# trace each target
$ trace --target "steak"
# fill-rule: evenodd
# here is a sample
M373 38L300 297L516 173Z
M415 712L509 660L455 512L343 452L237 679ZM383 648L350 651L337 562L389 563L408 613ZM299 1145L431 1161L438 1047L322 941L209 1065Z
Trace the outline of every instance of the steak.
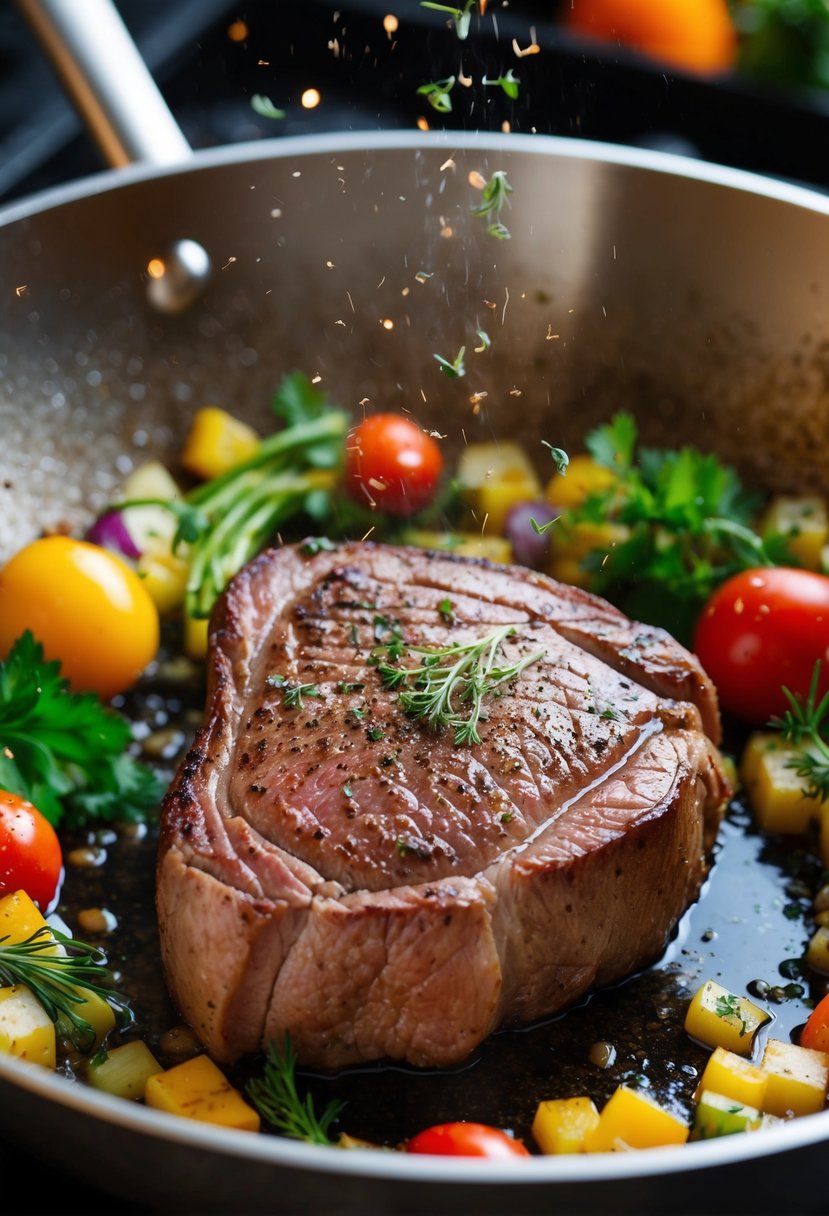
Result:
M439 1067L461 1061L495 1028L550 1016L593 988L616 981L660 956L679 917L698 896L728 790L716 745L720 729L715 690L694 657L662 630L632 622L602 599L529 570L409 548L346 542L330 548L313 543L267 551L236 576L217 606L211 627L206 717L165 798L157 874L157 903L163 961L172 997L211 1055L228 1064L289 1033L300 1063L330 1069L381 1058ZM408 713L388 671L414 671L431 649L477 642L503 626L496 665L526 664L518 674L482 694L478 742L457 744L453 732ZM453 706L462 718L473 706L456 695Z

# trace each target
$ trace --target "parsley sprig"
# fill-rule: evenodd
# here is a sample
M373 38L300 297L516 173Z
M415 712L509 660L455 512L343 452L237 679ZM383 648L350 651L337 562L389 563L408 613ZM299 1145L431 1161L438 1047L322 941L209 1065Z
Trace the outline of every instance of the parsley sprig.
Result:
M329 1134L330 1126L344 1106L338 1099L328 1103L320 1116L316 1114L311 1094L306 1094L304 1101L298 1094L296 1079L296 1057L290 1036L286 1033L282 1049L273 1041L269 1042L262 1076L251 1079L246 1086L246 1093L263 1118L276 1130L286 1136L314 1144L330 1145L332 1140Z
M798 749L788 765L804 783L803 792L806 797L822 801L829 798L829 712L829 690L819 699L818 692L820 679L821 663L819 659L815 664L806 700L797 697L787 688L781 689L789 704L789 709L782 715L772 719L771 725L780 730L783 741Z
M44 660L43 647L28 630L15 643L6 660L0 663L0 787L30 800L54 826L63 821L74 828L94 819L140 822L160 800L164 789L156 774L127 754L132 737L128 720L103 705L95 693L71 693L68 681L60 675L60 662Z
M580 524L604 525L610 522L625 526L626 537L614 545L594 550L582 562L592 576L591 587L624 608L631 616L669 626L676 635L685 637L698 610L717 585L739 570L794 562L783 537L764 539L751 527L759 506L758 498L743 488L735 471L715 457L688 446L677 450L637 448L638 432L632 415L621 411L586 437L586 448L596 463L614 472L609 486L591 493L580 506L564 512L553 526L566 537L568 528Z
M0 938L0 985L23 984L29 988L60 1032L66 1034L80 1051L88 1049L95 1040L95 1031L80 1009L92 994L99 996L113 1008L120 1025L132 1020L126 997L114 990L112 973L107 969L105 954L98 948L76 940L46 926L42 926L22 942L12 943L7 936Z
M540 650L510 665L500 665L495 661L506 639L516 634L515 627L501 626L480 640L437 648L410 646L409 651L421 657L419 666L412 668L399 667L386 662L378 664L378 671L388 689L401 689L399 697L402 708L409 716L422 719L435 729L453 729L455 747L480 743L478 724L487 717L483 699L496 693L499 686L514 679L528 666L543 657L544 651Z
M471 213L475 216L488 220L487 231L490 236L500 240L510 239L510 233L501 220L501 214L513 191L504 171L498 169L485 184L483 188L481 203L471 208Z

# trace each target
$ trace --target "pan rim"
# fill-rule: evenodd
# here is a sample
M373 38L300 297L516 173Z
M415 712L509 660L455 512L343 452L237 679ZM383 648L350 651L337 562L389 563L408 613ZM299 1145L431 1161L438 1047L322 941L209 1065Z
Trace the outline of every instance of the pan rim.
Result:
M174 165L162 166L138 163L126 167L104 170L75 182L43 190L0 207L0 228L65 205L139 184L217 168L257 163L266 160L360 152L421 150L494 150L504 153L529 153L544 158L584 160L623 166L711 184L829 214L829 193L824 194L816 187L671 152L573 137L471 132L378 131L292 136L279 140L267 139L194 151L192 156Z

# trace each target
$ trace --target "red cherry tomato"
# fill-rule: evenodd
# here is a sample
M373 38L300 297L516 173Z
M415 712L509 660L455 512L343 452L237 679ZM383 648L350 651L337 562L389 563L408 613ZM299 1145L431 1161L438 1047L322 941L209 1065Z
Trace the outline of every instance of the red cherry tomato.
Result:
M442 471L443 461L439 446L434 439L408 418L392 413L382 413L369 416L349 433L346 443L345 484L351 498L365 506L375 504L382 510L392 515L403 517L411 516L429 504L434 496Z
M723 709L750 724L762 725L789 708L782 687L802 698L807 696L817 660L822 661L819 695L829 689L829 577L801 569L779 567L745 571L726 581L710 598L697 624L692 648L716 686Z
M426 1128L407 1141L406 1150L413 1153L450 1156L483 1157L498 1159L531 1155L524 1144L501 1130L484 1124L472 1122L451 1122Z
M824 1052L829 1052L829 996L825 996L817 1005L810 1015L801 1032L800 1039L800 1046Z
M58 838L51 824L30 802L15 794L0 790L0 893L4 894L23 889L44 913L48 910L56 894L62 871L62 854Z

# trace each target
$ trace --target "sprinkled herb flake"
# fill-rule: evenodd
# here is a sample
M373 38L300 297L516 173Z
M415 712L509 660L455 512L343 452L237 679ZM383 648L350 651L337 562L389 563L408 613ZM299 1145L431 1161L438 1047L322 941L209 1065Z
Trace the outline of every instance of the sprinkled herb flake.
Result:
M514 73L511 67L506 73L495 79L490 79L484 76L482 82L485 87L500 87L507 97L514 100L518 98L520 82Z
M281 675L272 675L267 677L266 682L273 687L283 691L283 706L290 709L303 707L303 696L318 697L322 695L319 689L312 683L299 683Z
M484 186L482 199L481 203L471 208L471 213L475 216L489 220L487 230L488 234L499 240L510 239L510 233L501 221L501 213L513 191L504 172L498 169Z
M369 727L366 733L369 740L373 742L382 740L385 736L384 730L380 727Z
M449 624L454 623L454 605L450 599L446 597L438 604L438 611L441 617Z
M450 94L456 79L453 75L444 79L422 85L416 90L418 95L425 96L430 105L439 113L449 113L452 109L452 104Z
M741 1037L747 1033L748 1027L745 1019L743 1016L739 998L732 994L725 996L719 996L716 1001L715 1006L715 1012L718 1017L723 1018L734 1018L740 1023L740 1029L739 1033Z
M465 374L465 369L464 358L466 349L463 345L459 350L454 360L451 361L438 354L434 354L434 358L438 363L441 371L449 378L462 378Z
M271 100L267 96L260 94L253 94L250 100L251 109L261 117L276 120L280 120L286 118L286 111L275 106Z
M335 543L326 537L309 537L304 540L300 547L301 553L306 556L314 556L323 551L334 551L337 547Z
M466 0L464 7L459 7L440 3L435 0L420 0L420 6L427 9L448 14L451 18L459 40L465 40L468 35L471 21L472 9L476 0Z

